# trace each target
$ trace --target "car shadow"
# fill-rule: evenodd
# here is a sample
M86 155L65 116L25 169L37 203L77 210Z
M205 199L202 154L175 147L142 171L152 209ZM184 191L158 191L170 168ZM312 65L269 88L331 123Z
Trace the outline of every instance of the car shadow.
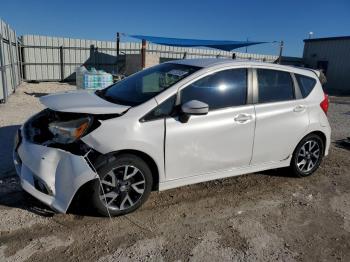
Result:
M8 126L0 127L0 157L1 161L0 170L0 178L2 178L15 175L14 167L12 159L12 154L14 143L14 138L16 133L20 126L21 125L10 125L12 126Z
M22 209L40 216L49 217L54 216L55 212L27 193L21 188L19 178L16 176L11 176L0 179L0 206L4 206L13 208Z
M258 174L263 175L275 177L285 177L294 178L295 176L290 171L288 167L284 167L286 168L281 168L268 170L260 171L253 174Z
M27 95L32 96L36 98L40 98L40 97L48 95L50 93L35 92L29 92L31 93L27 92L23 92Z
M348 150L350 150L350 137L349 137L345 139L341 139L337 140L334 142L333 143L336 147Z
M17 131L20 127L20 125L13 125L9 126L0 127L0 157L1 161L0 170L0 205L14 208L18 208L23 209L36 214L43 216L53 216L53 211L48 208L40 202L24 191L21 188L19 179L16 173L12 158L14 143L14 138Z
M21 188L20 181L17 175L15 176L9 176L5 178L0 178L0 206L3 206L13 208L22 209L40 216L47 217L53 217L57 212L53 210L48 206L44 204L26 192ZM78 219L86 216L91 217L99 217L100 215L93 209L91 205L91 201L86 201L90 199L89 195L86 194L89 192L78 192L74 198L67 212L68 213L76 216L76 219Z

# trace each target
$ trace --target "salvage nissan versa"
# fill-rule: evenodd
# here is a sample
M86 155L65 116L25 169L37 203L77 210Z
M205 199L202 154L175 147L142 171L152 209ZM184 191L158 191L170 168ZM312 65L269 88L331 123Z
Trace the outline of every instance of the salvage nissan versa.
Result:
M15 141L14 162L24 190L59 212L66 212L73 198L81 189L85 189L91 197L91 204L103 215L122 215L135 210L145 202L152 190L163 190L196 183L270 169L286 167L295 175L301 177L309 176L317 170L323 157L328 154L331 130L327 119L328 97L324 94L317 71L273 64L217 59L199 59L167 62L141 71L111 86L93 93L82 91L55 94L42 97L41 101L47 108L29 119L19 130Z

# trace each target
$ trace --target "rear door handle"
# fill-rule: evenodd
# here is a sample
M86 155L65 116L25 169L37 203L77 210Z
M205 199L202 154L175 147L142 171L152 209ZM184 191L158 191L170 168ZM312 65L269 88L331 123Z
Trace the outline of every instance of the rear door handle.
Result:
M298 105L292 110L295 112L300 112L304 111L306 107L303 105Z
M234 117L234 120L237 122L241 123L245 123L253 119L253 116L250 114L238 114L238 115Z

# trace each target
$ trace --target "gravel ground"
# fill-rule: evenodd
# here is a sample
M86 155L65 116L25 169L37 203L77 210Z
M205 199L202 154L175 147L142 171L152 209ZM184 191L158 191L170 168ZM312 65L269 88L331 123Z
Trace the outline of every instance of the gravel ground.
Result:
M301 179L288 177L283 169L199 184L161 192L154 192L146 204L138 211L126 216L111 219L98 217L82 208L73 208L69 214L56 214L21 190L12 165L11 150L14 131L25 119L42 108L37 99L41 95L53 92L74 89L72 85L53 83L42 83L38 84L23 84L16 94L12 95L6 105L0 105L0 218L0 261L126 261L130 260L145 261L332 261L350 261L350 149L341 141L350 134L350 97L331 97L329 117L333 129L330 155L324 159L322 166L313 176Z

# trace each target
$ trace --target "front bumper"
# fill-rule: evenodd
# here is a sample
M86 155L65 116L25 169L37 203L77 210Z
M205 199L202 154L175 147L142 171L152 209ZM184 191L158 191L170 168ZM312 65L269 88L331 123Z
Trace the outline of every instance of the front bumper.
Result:
M69 152L59 149L31 143L22 138L18 140L19 144L14 148L13 157L16 171L20 178L22 188L27 192L56 211L57 211L65 214L75 194L80 187L86 183L98 177L88 164L86 160L83 156L75 155Z

